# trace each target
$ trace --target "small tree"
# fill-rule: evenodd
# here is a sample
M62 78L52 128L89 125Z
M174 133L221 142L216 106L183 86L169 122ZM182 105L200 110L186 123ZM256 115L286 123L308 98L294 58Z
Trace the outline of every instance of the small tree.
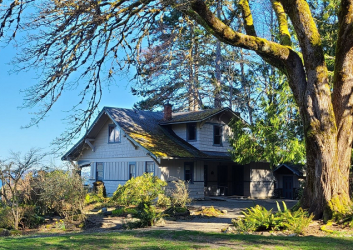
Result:
M86 192L84 189L83 182L81 177L76 170L72 171L59 169L55 169L51 171L42 171L38 177L42 181L37 182L38 188L40 191L39 198L42 208L46 212L51 212L56 213L70 220L77 220L81 221L85 218L82 212L83 209Z
M21 153L16 153L12 152L9 160L0 161L0 177L2 184L1 195L2 199L6 206L10 207L13 221L13 225L14 229L18 230L18 225L21 218L21 210L19 205L21 204L21 195L22 191L20 185L20 184L26 173L28 171L32 168L39 166L42 157L39 153L39 149L32 149L24 155L21 155Z
M174 207L179 207L186 208L186 205L192 201L192 200L189 196L188 185L189 184L182 180L176 180L171 182L174 184L174 188L168 191L171 201L171 206Z

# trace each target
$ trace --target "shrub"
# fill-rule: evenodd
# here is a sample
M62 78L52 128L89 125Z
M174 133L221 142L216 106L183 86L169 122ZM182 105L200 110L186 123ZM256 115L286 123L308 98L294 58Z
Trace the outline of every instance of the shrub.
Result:
M240 232L258 231L267 230L288 230L299 234L303 233L303 230L309 225L313 218L313 215L308 216L307 212L300 208L296 211L292 212L293 211L288 210L286 205L283 201L283 212L278 203L277 204L278 212L272 214L272 209L267 211L264 207L257 205L247 210L247 212L242 212L245 218L233 219L232 222L236 228Z
M169 197L164 194L159 194L158 196L157 205L158 207L162 207L164 208L171 205L171 201L170 197Z
M11 213L11 208L3 206L2 207L0 202L0 228L10 229L13 228L13 221Z
M144 204L144 207L137 210L137 213L133 216L136 218L140 219L140 221L138 223L138 227L144 227L151 226L155 225L156 222L163 217L163 214L157 211L155 207L156 206L150 206L146 204Z
M245 217L237 220L232 220L233 223L237 230L242 232L247 231L258 231L272 229L270 230L276 229L275 227L274 220L274 216L272 212L272 209L268 210L262 206L256 205L257 206L247 209L247 212L242 212L244 216Z
M83 207L86 195L86 191L85 191L81 177L76 173L68 171L58 170L43 173L43 180L40 185L41 187L41 201L43 205L47 212L56 213L65 218L69 220L76 220L80 221L84 220Z
M189 197L188 185L182 180L178 180L172 182L174 185L174 189L169 190L168 193L170 197L172 207L187 207L185 206L193 200Z
M22 205L21 207L22 219L20 220L20 224L22 227L23 228L36 228L40 225L44 223L44 218L38 215L38 209L36 206L32 205Z
M151 205L153 200L157 198L159 194L164 193L164 188L162 188L168 184L166 182L161 180L156 176L146 173L144 175L133 178L126 182L123 186L119 185L118 189L114 193L112 199L120 205L128 206L133 205L139 205L144 210L144 204Z
M288 230L298 234L302 234L302 233L306 227L308 227L313 218L313 215L308 216L308 213L305 211L300 207L295 211L290 211L292 210L287 209L286 203L282 201L283 205L283 211L282 211L278 202L277 203L278 212L276 213L276 217L277 223L279 228Z

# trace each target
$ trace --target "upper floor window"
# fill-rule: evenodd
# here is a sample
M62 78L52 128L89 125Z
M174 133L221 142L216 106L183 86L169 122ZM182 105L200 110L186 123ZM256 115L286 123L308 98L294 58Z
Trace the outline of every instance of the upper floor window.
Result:
M148 173L152 173L154 176L155 170L155 166L154 162L146 162L146 167L145 172Z
M136 163L134 162L130 162L129 165L129 179L133 178L131 177L136 177Z
M222 127L219 125L214 125L213 128L213 144L215 145L222 146Z
M120 130L119 128L112 124L110 124L109 127L108 142L111 143L119 143L121 139L121 135Z
M103 181L104 173L104 164L102 163L97 163L96 168L96 181Z
M197 128L196 123L188 123L187 126L187 141L196 141L197 139L196 132L197 134Z

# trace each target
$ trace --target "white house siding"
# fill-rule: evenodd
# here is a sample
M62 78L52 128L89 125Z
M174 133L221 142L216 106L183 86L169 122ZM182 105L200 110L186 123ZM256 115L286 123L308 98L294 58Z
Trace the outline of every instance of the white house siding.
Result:
M176 135L183 139L184 140L186 140L186 124L174 124L173 126L172 124L172 129Z
M99 133L95 140L91 142L95 148L95 153L90 148L85 150L80 158L80 161L87 161L91 162L90 180L89 181L91 185L96 179L96 163L103 163L103 181L105 185L107 194L109 197L113 194L119 185L124 185L129 178L129 163L136 163L136 176L142 175L145 171L145 165L147 161L153 161L152 158L146 155L147 151L140 147L136 149L128 139L123 135L125 135L122 131L120 143L108 143L108 126L113 122L107 122ZM155 175L160 176L162 173L155 162Z
M200 129L198 134L200 139L198 149L204 151L228 152L231 148L228 140L229 136L229 128L226 124L222 123L210 122L206 122ZM213 143L213 125L215 125L218 124L222 125L222 146L215 146Z
M112 124L112 122L107 122L99 133L95 140L91 142L95 148L95 152L92 151L90 147L85 150L79 160L103 159L111 158L134 157L145 157L147 152L147 151L140 147L137 150L132 144L126 137L124 132L121 133L121 143L108 143L108 132L109 124Z
M229 136L231 132L230 127L224 123L217 120L211 120L203 124L199 123L197 125L197 132L196 136L197 140L195 141L187 141L192 145L198 149L204 151L228 152L231 148L229 142ZM217 124L222 125L222 146L217 146L213 145L213 125ZM172 128L175 134L184 140L186 140L187 128L186 124L173 124Z
M182 139L186 141L192 145L197 148L199 148L200 140L202 140L202 138L200 136L200 129L199 124L197 124L196 131L196 140L194 141L187 141L187 125L185 124L174 124L172 127L173 130L176 135Z
M250 187L249 185L250 191L250 195L251 197L262 198L272 197L274 194L274 178L272 170L271 171L270 167L268 163L255 162L257 163L251 163L250 166Z
M169 188L173 188L171 182L177 179L184 180L184 162L194 162L194 182L188 184L188 188L190 193L190 197L195 199L204 198L204 168L203 161L178 160L162 160L160 167L161 175L161 179L167 181Z

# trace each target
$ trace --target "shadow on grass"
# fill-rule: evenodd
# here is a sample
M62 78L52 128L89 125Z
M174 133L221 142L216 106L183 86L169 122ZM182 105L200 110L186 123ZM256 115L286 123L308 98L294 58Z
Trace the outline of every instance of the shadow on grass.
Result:
M207 233L192 231L172 231L150 230L136 230L132 231L128 231L108 233L82 234L63 236L39 238L27 238L23 237L17 238L8 238L0 239L0 249L65 249L133 249L137 250L144 249L189 249L208 248L212 249L218 247L238 249L241 248L259 248L264 249L268 248L293 249L351 249L353 242L353 238L321 237L289 237L249 235L234 235L215 233Z

